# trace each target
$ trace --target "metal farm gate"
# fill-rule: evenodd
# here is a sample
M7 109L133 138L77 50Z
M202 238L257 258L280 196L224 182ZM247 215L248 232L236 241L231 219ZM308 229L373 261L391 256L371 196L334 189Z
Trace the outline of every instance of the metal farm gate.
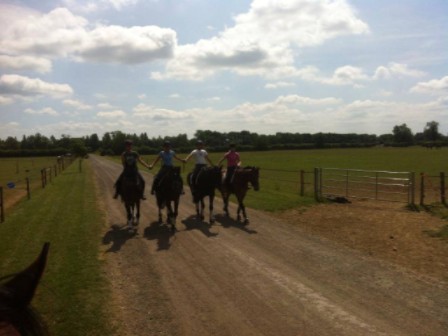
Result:
M369 199L393 202L402 202L410 204L415 204L415 174L412 172L398 172L382 171L362 170L329 168L315 168L315 193L318 198L333 196L352 198Z

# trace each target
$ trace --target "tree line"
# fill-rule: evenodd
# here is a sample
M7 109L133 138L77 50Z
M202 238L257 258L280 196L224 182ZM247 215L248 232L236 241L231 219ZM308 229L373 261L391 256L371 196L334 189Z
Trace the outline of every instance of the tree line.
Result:
M187 134L178 134L177 136L157 137L150 138L147 133L135 134L127 134L120 131L107 132L100 138L96 133L78 138L73 138L68 135L63 135L58 139L53 136L47 137L39 133L28 136L23 135L21 140L11 136L0 140L0 157L13 156L56 156L71 153L79 156L83 156L90 152L98 152L104 155L119 155L123 150L125 139L131 139L134 144L134 148L142 154L155 154L160 150L164 141L170 141L174 149L179 152L189 152L194 147L197 139L204 141L209 151L226 151L230 142L237 144L239 151L252 151L294 149L336 148L384 146L406 146L419 145L431 147L438 147L448 145L448 137L443 135L439 131L439 122L433 121L427 123L422 131L414 134L410 128L405 124L394 126L391 133L378 136L374 134L338 133L298 133L280 132L270 135L259 134L245 130L237 132L220 132L208 130L197 130L192 138L188 138Z

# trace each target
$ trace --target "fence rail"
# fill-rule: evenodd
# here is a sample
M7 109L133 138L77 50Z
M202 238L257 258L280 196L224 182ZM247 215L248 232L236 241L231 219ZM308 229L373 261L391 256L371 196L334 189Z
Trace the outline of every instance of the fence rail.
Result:
M14 163L13 171L6 169L7 175L3 174L2 173L0 187L0 223L5 221L5 213L9 207L25 197L29 200L31 199L32 191L40 188L44 188L69 165L73 162L73 157L58 157L55 164L47 164L42 168L37 168L37 164L34 159L22 159L27 162L26 168L20 167L19 159L1 159L0 162ZM9 170L11 175L7 174Z

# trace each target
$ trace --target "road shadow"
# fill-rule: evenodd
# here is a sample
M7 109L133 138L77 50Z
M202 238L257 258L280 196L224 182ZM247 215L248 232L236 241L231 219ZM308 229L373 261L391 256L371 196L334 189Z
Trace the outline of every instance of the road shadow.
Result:
M227 228L231 228L231 227L239 229L249 234L256 234L259 233L255 230L248 227L249 224L244 224L243 222L239 221L236 220L228 216L220 214L215 215L216 219L216 220L222 227Z
M171 229L171 227L165 224L162 224L157 221L153 221L149 226L144 229L144 233L143 235L146 239L151 240L157 240L157 251L168 250L171 246L171 237L174 237L175 233Z
M219 234L217 233L211 232L210 229L212 225L206 222L197 219L195 215L193 215L181 221L185 226L187 231L192 230L198 230L202 232L207 238L215 237Z
M135 231L128 231L127 225L123 225L113 224L109 230L105 234L103 237L102 242L105 246L106 245L112 244L106 252L118 252L128 239L132 238L136 235Z

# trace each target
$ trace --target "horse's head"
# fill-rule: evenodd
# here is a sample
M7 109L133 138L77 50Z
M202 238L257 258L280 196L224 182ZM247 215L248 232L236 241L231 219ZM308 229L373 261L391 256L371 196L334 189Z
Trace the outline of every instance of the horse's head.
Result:
M249 176L249 181L250 183L253 187L255 191L258 191L259 189L259 167L246 167L245 169L249 170L250 171Z
M45 243L39 256L29 267L18 273L12 276L13 277L0 286L0 335L46 335L47 333L45 326L36 313L30 308L30 304L45 268L49 247L49 243Z

